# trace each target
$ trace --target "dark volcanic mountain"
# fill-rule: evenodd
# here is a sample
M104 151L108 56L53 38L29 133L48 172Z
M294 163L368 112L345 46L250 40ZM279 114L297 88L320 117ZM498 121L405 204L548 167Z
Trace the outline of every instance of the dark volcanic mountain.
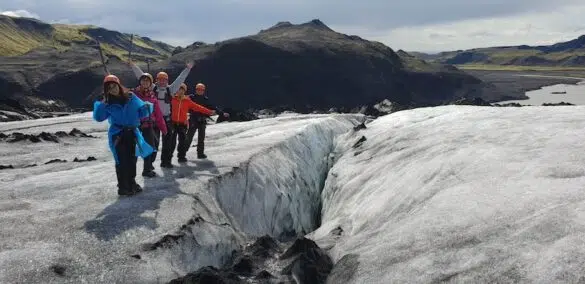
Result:
M168 59L155 65L176 76L184 66L183 62L193 58L197 60L197 66L186 80L190 87L201 81L209 86L210 95L222 104L242 108L260 108L284 106L301 111L313 108L324 109L331 107L341 107L350 108L387 99L398 103L421 105L436 104L467 96L484 96L484 83L478 79L456 69L437 64L420 63L415 57L401 56L383 44L335 32L318 20L296 25L286 22L282 22L257 34L212 44L194 44Z
M238 38L212 44L197 42L188 47L174 49L172 57L150 65L151 74L163 69L174 79L183 68L186 61L195 60L196 64L186 82L191 90L197 81L207 83L209 94L222 106L240 109L286 108L301 111L317 109L325 110L331 107L352 108L375 103L387 99L394 102L416 106L439 104L463 97L481 97L489 101L500 99L500 95L479 79L450 66L426 63L405 53L397 53L383 44L335 32L317 19L306 23L296 25L286 22L282 22L255 35ZM91 107L90 95L95 95L99 90L104 74L96 47L88 44L63 49L44 45L34 48L23 55L0 58L0 98L11 98L28 107L47 108L64 105L78 108ZM124 62L124 53L106 50L109 71L120 76L125 85L133 86L137 83L128 66ZM116 37L120 33L104 30L99 34L103 37ZM125 43L111 40L123 48Z

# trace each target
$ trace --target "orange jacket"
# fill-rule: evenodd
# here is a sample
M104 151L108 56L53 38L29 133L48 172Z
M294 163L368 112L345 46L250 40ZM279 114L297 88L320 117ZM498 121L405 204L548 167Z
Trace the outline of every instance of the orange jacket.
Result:
M200 105L195 103L187 96L180 100L178 96L174 96L171 102L171 118L173 122L186 125L188 124L188 114L189 110L202 113L207 115L211 115L212 111Z

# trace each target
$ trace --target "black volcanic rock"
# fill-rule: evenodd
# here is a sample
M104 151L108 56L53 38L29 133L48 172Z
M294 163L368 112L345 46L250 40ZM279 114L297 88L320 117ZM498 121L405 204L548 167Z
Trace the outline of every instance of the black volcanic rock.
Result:
M574 104L566 102L562 102L558 103L543 103L542 106L574 106Z
M12 165L0 165L0 170L7 169L14 169L14 166Z
M60 142L59 138L70 137L96 138L95 136L89 135L75 128L73 128L69 133L62 131L58 131L54 133L42 132L39 134L24 134L19 132L15 132L10 134L0 133L0 142L5 140L10 143L25 141L30 141L34 143L38 143L44 141L58 143Z
M462 98L451 103L451 104L456 105L465 105L484 106L492 106L490 103L480 98Z
M219 123L227 121L249 121L258 119L258 117L254 114L250 112L236 110L232 108L226 108L222 110L230 115L228 116L230 117L225 117L221 115L220 114L216 120L216 123Z
M297 280L302 284L315 283L325 283L327 277L333 268L333 263L330 257L312 240L303 237L296 240L292 246L279 258L282 259L286 259L295 256L294 261L288 266L283 269L282 274L287 275L294 275Z
M279 247L275 240L271 237L267 235L266 235L257 239L250 247L250 251L253 256L262 257L266 258L275 253L279 252Z
M49 164L58 163L64 163L68 162L66 160L58 159L53 159L45 163L45 165Z
M190 273L185 276L171 280L168 284L233 284L246 283L239 279L235 273L223 271L218 269L214 267L208 266L209 267L204 267L195 272Z

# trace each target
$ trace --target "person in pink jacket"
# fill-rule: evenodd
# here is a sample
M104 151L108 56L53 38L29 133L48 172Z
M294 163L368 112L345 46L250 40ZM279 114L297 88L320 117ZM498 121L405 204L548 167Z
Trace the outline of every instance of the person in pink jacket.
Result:
M147 117L141 119L141 124L140 128L144 138L148 144L153 145L154 151L151 155L144 159L144 163L142 175L145 177L155 177L156 175L153 164L156 158L159 144L158 137L160 137L160 133L166 135L168 130L157 98L155 93L152 89L153 81L152 75L148 73L144 73L139 79L139 86L132 91L142 100L153 104L153 112Z

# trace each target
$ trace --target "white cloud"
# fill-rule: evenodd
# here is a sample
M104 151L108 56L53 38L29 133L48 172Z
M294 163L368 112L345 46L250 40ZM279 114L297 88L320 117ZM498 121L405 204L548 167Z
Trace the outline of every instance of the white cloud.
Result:
M379 41L395 49L432 52L495 46L520 45L525 44L530 45L551 44L574 39L581 35L585 34L585 23L582 22L582 18L585 13L585 4L561 7L553 11L525 13L520 15L466 20L442 24L403 27L386 30L373 30L365 28L355 27L333 26L337 31L345 33L356 34L366 39Z
M52 24L72 24L72 22L68 19L61 19L57 20L51 21Z
M14 11L4 11L0 12L0 15L19 18L21 17L30 18L34 18L38 19L41 18L37 14L30 12L26 10L16 10Z

